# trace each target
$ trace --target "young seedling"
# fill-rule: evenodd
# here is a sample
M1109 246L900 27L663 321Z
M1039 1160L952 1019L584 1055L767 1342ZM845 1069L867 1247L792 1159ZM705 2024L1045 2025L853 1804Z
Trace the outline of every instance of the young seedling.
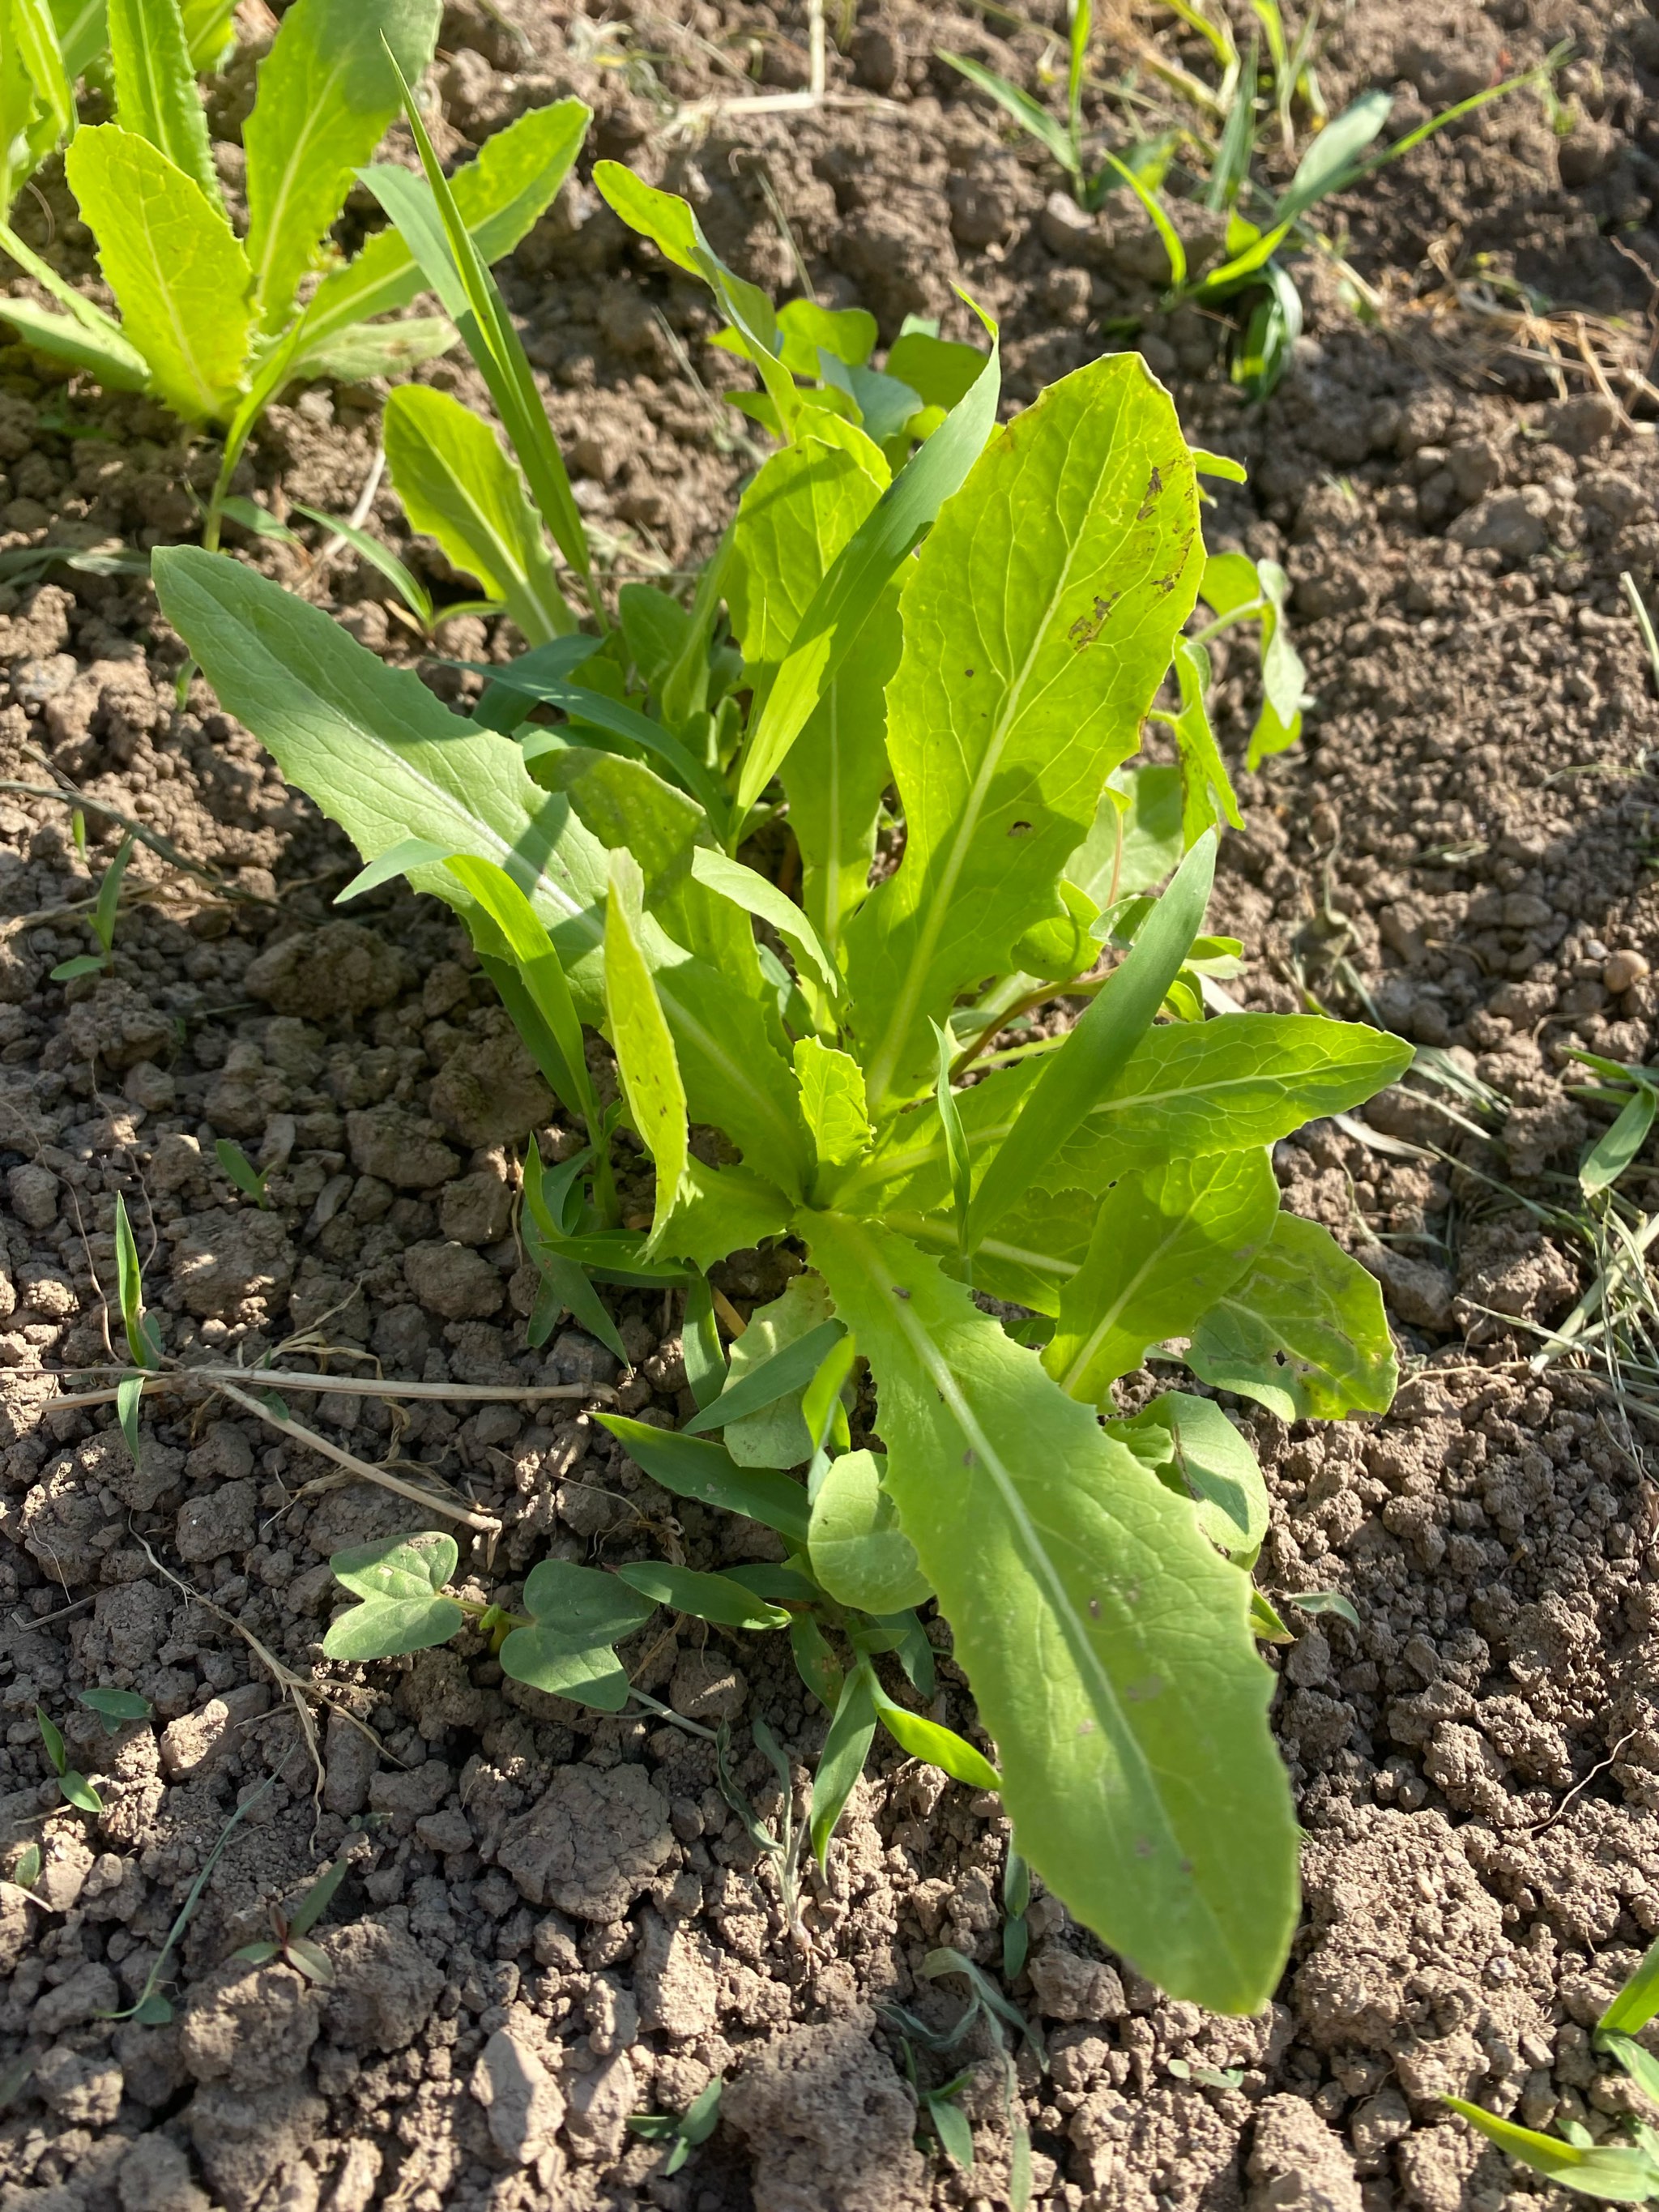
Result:
M1641 2203L1659 2199L1659 2128L1637 2117L1625 2120L1628 2141L1596 2142L1580 2122L1565 2121L1559 2136L1550 2136L1501 2118L1454 2095L1443 2100L1496 2145L1527 2167L1567 2188L1606 2201ZM1659 2011L1659 1943L1655 1943L1600 2018L1593 2037L1593 2049L1611 2059L1651 2106L1659 2112L1659 2062L1635 2039Z
M1368 152L1386 126L1393 97L1381 88L1370 88L1339 115L1328 120L1311 58L1319 9L1312 6L1292 39L1275 0L1252 0L1261 30L1242 58L1224 13L1216 21L1192 0L1170 0L1171 12L1206 40L1219 76L1213 87L1147 47L1152 75L1176 94L1182 104L1163 131L1128 138L1115 153L1083 127L1082 102L1092 15L1091 0L1070 0L1065 112L1059 117L1000 74L961 54L941 51L939 57L996 103L1056 161L1080 206L1092 212L1115 191L1127 190L1139 202L1164 246L1170 277L1162 306L1237 307L1231 374L1253 398L1266 397L1281 377L1303 326L1302 301L1285 261L1292 253L1335 251L1311 220L1315 210L1486 103L1532 84L1546 87L1571 50L1563 45L1537 67L1488 87L1433 116L1378 152ZM1171 173L1179 176L1186 198L1227 220L1221 262L1201 275L1190 269L1186 245L1158 191ZM1282 154L1294 149L1293 106L1299 100L1313 118L1314 133L1287 187L1277 191L1254 174L1253 161L1273 118ZM1125 112L1133 130L1147 129L1145 96Z
M960 1974L967 1984L968 2003L953 2027L940 2033L907 2008L889 2002L879 2009L902 2038L905 2067L950 2160L965 2172L973 2163L972 2134L968 2120L952 2101L971 2075L964 2071L933 2092L922 2091L917 2082L911 2040L938 2056L947 2056L962 2044L976 2023L982 2021L1002 2063L1010 2152L1009 2203L1012 2212L1026 2212L1032 2190L1031 2144L1022 2106L1010 2035L1046 2070L1048 2059L1039 2032L975 1964L948 1946L929 1953L921 1970L929 1978Z
M790 365L800 323L718 260L687 204L601 161L594 182L620 218L711 289L781 447L757 472L688 605L651 585L625 586L612 624L545 593L556 544L575 578L592 570L516 338L429 165L384 190L438 288L458 299L522 471L520 579L551 634L490 678L468 718L245 565L184 548L155 556L160 601L224 703L359 844L367 865L347 896L400 875L452 903L586 1152L556 1170L527 1155L521 1227L544 1282L536 1323L600 1312L605 1283L678 1297L696 1415L679 1435L614 1414L605 1424L645 1472L670 1492L762 1522L783 1536L786 1563L708 1576L648 1561L535 1566L518 1617L448 1595L435 1538L383 1589L372 1556L348 1567L363 1603L328 1632L334 1656L371 1659L483 1628L510 1675L620 1711L630 1694L615 1648L658 1602L744 1632L787 1627L801 1678L830 1715L809 1827L821 1859L878 1732L976 1790L1000 1788L1021 1853L1077 1918L1182 1998L1248 2013L1268 1998L1296 1918L1296 1823L1271 1735L1249 1572L1267 1522L1261 1472L1216 1399L1173 1387L1126 1418L1117 1385L1152 1358L1298 1421L1386 1408L1397 1372L1377 1284L1316 1224L1280 1215L1270 1146L1313 1116L1348 1109L1403 1073L1410 1048L1373 1029L1297 1014L1205 1015L1206 969L1238 956L1206 927L1218 827L1237 811L1205 710L1206 655L1182 635L1207 581L1197 475L1235 467L1187 447L1169 398L1133 355L1096 359L1000 428L995 345L918 444L823 334L811 378ZM806 1265L722 1352L711 1267L772 1239ZM925 1712L936 1685L918 1607L938 1603L996 1760ZM1269 627L1274 735L1294 725L1272 578L1212 574L1214 618ZM1039 1049L995 1049L1003 1023L1073 998L1086 1009ZM1133 768L1146 717L1172 674L1177 764ZM623 1220L611 1154L655 1171L648 1222ZM897 869L871 884L885 805L905 832ZM588 1060L596 1030L616 1066L615 1103L601 1109ZM848 1416L863 1366L875 1398L866 1442ZM453 505L470 446L428 478Z
M271 1169L256 1170L240 1146L233 1139L221 1138L216 1141L215 1152L221 1170L234 1186L252 1200L262 1211L269 1208L267 1188Z
M723 2082L717 2075L702 2090L681 2116L647 2113L629 2114L626 2124L629 2132L647 2142L667 2142L670 2147L659 2172L664 2178L672 2177L684 2166L692 2150L708 2140L718 2123Z
M94 305L0 222L0 247L58 302L61 312L8 297L0 312L27 344L95 376L106 388L148 392L190 424L216 423L226 433L222 463L208 514L206 543L216 544L223 500L248 437L264 410L289 381L327 374L355 380L411 367L454 343L455 328L443 317L378 321L410 302L423 288L420 270L397 233L374 236L351 263L340 264L328 239L355 178L381 173L367 165L399 106L403 77L418 78L433 55L441 0L301 0L286 10L258 72L256 100L243 130L249 219L245 238L233 229L217 175L196 71L216 42L208 22L225 11L186 0L109 0L107 17L116 119L75 131L71 56L50 67L52 136L72 132L64 168L120 313L118 319ZM573 99L520 116L451 180L466 234L489 260L512 250L554 198L580 147L590 111ZM50 17L46 0L9 0L32 25ZM321 267L323 279L302 304L305 281Z
M257 1941L238 1949L234 1955L252 1964L263 1965L279 1959L309 1982L322 1987L332 1986L335 1977L328 1955L310 1937L310 1931L320 1918L349 1871L349 1862L343 1857L328 1866L308 1888L291 1914L284 1914L273 1900L269 1908L272 1935L270 1941Z
M84 975L109 970L112 967L121 886L135 843L131 834L125 836L100 882L92 915L92 927L101 948L101 955L80 954L58 964L50 971L52 981L66 981ZM84 855L84 823L77 845Z
M98 1715L106 1735L113 1737L135 1722L149 1719L154 1711L150 1703L138 1693L111 1687L100 1686L77 1694L77 1703Z
M136 1466L140 1457L138 1414L145 1374L157 1367L161 1356L160 1339L154 1322L146 1312L143 1297L142 1267L123 1195L118 1192L115 1198L114 1245L118 1302L128 1351L135 1371L123 1374L117 1382L117 1411L123 1437Z
M100 1815L104 1809L103 1801L95 1789L82 1774L70 1765L64 1738L41 1706L36 1705L35 1713L38 1729L63 1801L88 1815Z

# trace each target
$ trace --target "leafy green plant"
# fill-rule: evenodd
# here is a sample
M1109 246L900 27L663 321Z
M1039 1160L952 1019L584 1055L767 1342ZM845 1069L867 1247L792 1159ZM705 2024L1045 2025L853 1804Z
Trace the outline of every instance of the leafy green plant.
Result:
M1009 80L967 57L942 50L939 58L994 100L1054 158L1081 207L1096 211L1113 191L1127 190L1139 202L1164 246L1170 272L1164 309L1185 304L1237 310L1231 374L1253 398L1265 397L1280 378L1303 325L1302 301L1286 261L1297 252L1334 251L1313 219L1316 209L1489 102L1529 84L1546 85L1569 51L1564 46L1540 64L1454 104L1374 153L1394 102L1387 90L1372 87L1335 118L1327 118L1311 56L1320 9L1313 5L1292 35L1275 0L1251 0L1260 28L1243 57L1224 10L1213 18L1194 0L1170 0L1171 14L1206 44L1218 77L1214 85L1147 50L1152 73L1177 99L1173 109L1142 96L1123 110L1127 134L1115 153L1084 128L1083 101L1092 13L1091 0L1070 0L1064 114L1058 116ZM1191 268L1183 236L1159 193L1166 181L1175 182L1182 198L1227 221L1220 260L1201 273ZM1278 189L1256 174L1256 155L1273 139L1287 157L1297 142L1292 110L1300 100L1316 127L1288 185Z
M270 1939L257 1941L238 1949L234 1956L258 1966L280 1960L311 1983L324 1987L332 1986L335 1977L328 1955L310 1937L310 1932L329 1905L349 1870L349 1862L343 1857L328 1865L308 1887L291 1913L285 1913L273 1901L269 1907L272 1934Z
M154 1711L149 1702L137 1692L100 1686L77 1694L77 1703L99 1716L106 1735L113 1736L134 1723L151 1717Z
M86 954L73 956L51 969L52 981L67 981L84 975L109 970L112 963L121 884L135 845L131 834L124 836L100 884L91 919L94 932L102 949L100 955Z
M620 1710L629 1692L614 1648L657 1601L744 1630L787 1626L800 1674L830 1714L810 1825L820 1857L877 1730L981 1788L1000 1783L1022 1853L1076 1916L1177 1995L1249 2012L1272 1990L1295 1917L1295 1824L1266 1717L1273 1680L1254 1649L1250 1567L1267 1521L1263 1480L1243 1436L1213 1399L1174 1389L1127 1419L1115 1391L1151 1355L1293 1420L1386 1407L1396 1370L1376 1282L1315 1224L1280 1216L1267 1148L1310 1117L1353 1106L1403 1071L1409 1048L1376 1030L1304 1015L1203 1016L1206 975L1237 948L1203 934L1218 825L1236 810L1205 709L1205 657L1182 637L1206 578L1196 475L1227 465L1188 449L1169 398L1133 355L1096 360L999 430L997 353L895 472L882 444L787 367L781 315L714 257L686 204L602 162L595 182L622 217L711 286L786 442L757 473L689 605L643 584L499 667L468 719L240 563L185 547L155 556L161 604L226 705L357 842L367 864L344 898L402 875L452 903L586 1149L554 1171L526 1158L526 1206L550 1316L604 1314L598 1284L678 1294L696 1417L686 1433L604 1417L637 1464L669 1492L758 1519L784 1537L787 1565L707 1577L649 1563L534 1568L519 1618L446 1594L454 1548L432 1537L386 1587L378 1557L347 1567L362 1603L328 1632L335 1656L377 1657L487 1625L509 1674ZM998 1765L892 1695L894 1660L926 1698L932 1655L915 1609L933 1598L948 1621ZM809 1264L725 1351L708 1269L732 1251L791 1238ZM1134 768L1144 720L1172 674L1176 765ZM457 258L430 171L396 212ZM622 1220L611 1156L655 1175L649 1224ZM617 1102L601 1109L587 1062L593 1029L616 1062ZM1018 1023L1066 999L1084 1011L1057 1034L1028 1037ZM883 819L903 822L899 865L871 885ZM864 1363L876 1401L859 1436L848 1405ZM1023 1310L1006 1328L975 1294Z
M672 2177L686 2163L691 2151L708 2140L717 2125L724 2081L717 2075L701 2091L682 2115L645 2113L629 2115L626 2124L629 2131L644 2141L668 2142L669 2148L660 2171L664 2178Z
M374 321L410 302L423 287L419 269L395 232L375 235L351 263L342 264L327 240L355 175L380 176L365 167L399 107L404 76L419 76L434 51L440 0L295 0L259 69L256 101L244 129L249 222L246 239L234 232L220 190L196 75L210 9L170 0L107 0L115 121L75 131L65 157L66 173L120 313L118 321L70 286L3 223L0 246L59 302L62 313L8 297L0 312L28 344L93 374L108 388L149 392L188 423L215 422L227 434L222 465L208 520L208 543L216 543L219 510L246 440L264 407L291 379L329 374L350 380L391 373L444 349L456 335L443 318ZM490 259L511 250L552 199L580 147L589 111L574 99L527 112L497 135L453 180L453 197L478 251ZM320 265L326 273L301 306L301 282ZM9 0L34 18L46 0Z
M968 2004L951 2029L936 2031L909 2008L890 2002L880 2007L884 2018L900 2035L906 2072L947 2159L961 2171L970 2171L975 2161L971 2124L954 2100L972 2077L971 2067L931 2090L919 2081L912 2044L939 2056L949 2056L980 2022L1003 2067L1005 2115L1009 2135L1008 2200L1013 2212L1026 2212L1032 2190L1031 2144L1022 2105L1010 2039L1030 2052L1046 2071L1048 2059L1039 2032L980 1967L957 1949L943 1947L927 1954L921 1972L930 1978L959 1975L966 1984Z
M38 1729L62 1798L76 1809L90 1815L100 1815L104 1809L103 1800L91 1783L69 1763L67 1749L62 1733L40 1706L36 1705L35 1715Z
M234 1186L252 1200L261 1210L269 1208L268 1185L271 1169L256 1170L241 1146L233 1139L221 1138L216 1141L215 1154L221 1170Z
M1627 2142L1595 2142L1581 2123L1566 2121L1559 2136L1549 2136L1494 2115L1460 2097L1443 2100L1492 2142L1532 2170L1567 2188L1609 2202L1649 2202L1659 2197L1659 2128L1637 2117L1626 2118ZM1636 2038L1659 2011L1659 1943L1655 1943L1600 2018L1593 2036L1594 2049L1611 2058L1650 2105L1659 2109L1659 2062Z

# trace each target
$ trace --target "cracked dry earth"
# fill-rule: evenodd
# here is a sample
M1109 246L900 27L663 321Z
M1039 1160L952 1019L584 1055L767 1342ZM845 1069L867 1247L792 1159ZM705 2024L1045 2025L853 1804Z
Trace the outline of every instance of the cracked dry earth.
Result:
M879 1753L787 1932L775 1873L717 1788L708 1746L668 1726L618 1722L506 1682L477 1644L362 1669L322 1660L331 1552L420 1515L205 1388L148 1402L132 1463L107 1406L56 1407L41 1370L108 1358L114 1196L123 1193L167 1348L185 1362L255 1358L302 1335L340 1387L294 1402L317 1435L438 1479L504 1528L489 1586L510 1601L514 1579L548 1555L621 1561L675 1540L693 1565L757 1556L763 1539L668 1499L589 1418L593 1391L668 1425L689 1405L660 1302L617 1305L631 1368L568 1327L543 1352L524 1348L532 1284L512 1236L510 1150L553 1106L446 912L389 889L341 921L329 903L354 862L197 682L140 576L49 566L0 587L0 1842L44 1854L33 1897L0 1887L0 2212L919 2212L1002 2202L1008 2176L1001 2072L981 2040L964 2106L975 2124L970 2174L915 2146L915 2110L878 2007L898 2000L946 2024L960 2001L917 1978L947 1942L994 1966L1006 1832L994 1802ZM1592 1120L1563 1090L1560 1046L1636 1060L1653 1048L1659 903L1652 887L1659 714L1617 578L1652 591L1659 456L1585 374L1553 379L1431 311L1442 270L1481 265L1556 302L1640 327L1658 266L1659 27L1634 0L1364 0L1330 33L1322 67L1333 107L1372 81L1396 90L1395 129L1573 36L1559 137L1529 97L1500 102L1351 197L1342 209L1355 266L1389 303L1380 329L1306 270L1309 322L1290 374L1265 407L1227 385L1216 325L1151 314L1159 264L1122 209L1097 224L1053 195L1054 178L930 55L939 44L1033 82L1044 42L990 15L882 0L848 9L842 105L665 134L668 108L804 80L805 11L698 0L615 9L458 2L447 11L436 82L452 155L533 103L574 89L597 112L587 155L620 155L696 198L718 250L779 289L795 281L775 198L821 297L965 331L953 278L1001 317L1016 402L1109 341L1101 325L1137 315L1195 441L1249 465L1249 485L1219 488L1211 542L1282 559L1316 704L1299 750L1244 781L1246 830L1227 841L1215 910L1247 942L1247 1003L1291 1007L1302 988L1443 1048L1504 1109L1451 1119L1392 1093L1364 1121L1306 1129L1279 1150L1289 1203L1328 1223L1381 1278L1410 1371L1387 1418L1335 1430L1232 1407L1270 1472L1272 1594L1340 1589L1358 1613L1300 1616L1275 1705L1306 1833L1306 1916L1270 2011L1231 2021L1161 1999L1039 1894L1014 2002L1041 2021L1048 2065L1020 2069L1040 2202L1070 2212L1497 2212L1549 2194L1485 2150L1437 2103L1455 2090L1541 2124L1615 2129L1624 2090L1598 2069L1588 2030L1659 1925L1659 1531L1644 1453L1590 1376L1526 1370L1586 1279L1583 1249L1527 1202L1567 1193ZM745 466L709 397L732 374L702 297L633 246L574 182L502 272L588 513L625 574L704 552ZM154 410L56 382L19 347L0 351L0 550L142 546L189 534L211 454ZM770 1644L657 1622L630 1670L675 1710L732 1723L748 1796L775 1823L781 1795L749 1720L763 1716L805 1780L826 1726ZM339 509L372 464L377 393L319 386L271 411L242 489ZM60 799L69 780L167 842L137 853L112 973L63 987L48 972L84 946L86 904L119 830L96 813L83 860ZM400 660L415 647L373 570L251 539L240 550L330 606L365 643ZM343 1851L351 1869L318 1930L335 1979L231 1956ZM720 2128L682 2170L628 2135L631 2112L679 2110L717 2073L727 2081ZM242 1809L177 1954L171 2025L119 2024L232 1814ZM18 216L76 277L89 246L51 171ZM58 1807L32 1716L44 1703L106 1811L89 1820ZM370 523L443 593L460 590L383 487ZM234 187L251 78L239 61L214 95L217 160ZM772 1252L728 1263L723 1287L743 1310L777 1292L793 1262ZM1254 710L1248 658L1219 655L1223 739L1237 753ZM96 1683L143 1693L153 1720L109 1735L73 1694ZM352 1378L374 1372L478 1388L393 1413ZM261 1211L221 1173L222 1138L271 1170ZM505 655L510 641L473 617L447 626L457 659ZM311 1684L322 1776L272 1660ZM944 1717L973 1726L941 1623ZM1623 1187L1644 1208L1659 1170L1638 1159ZM460 359L422 373L478 399Z

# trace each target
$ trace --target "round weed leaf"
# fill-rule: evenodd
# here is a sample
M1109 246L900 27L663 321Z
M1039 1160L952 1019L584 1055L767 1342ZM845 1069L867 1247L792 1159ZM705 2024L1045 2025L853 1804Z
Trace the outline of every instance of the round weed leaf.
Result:
M546 1560L534 1568L525 1583L524 1605L534 1621L537 1648L548 1653L591 1654L597 1646L614 1644L642 1626L655 1608L654 1601L614 1575L562 1560Z
M933 1594L912 1545L901 1528L893 1503L880 1484L885 1462L866 1449L847 1453L830 1464L811 1510L808 1544L813 1572L836 1601L880 1617L919 1605Z
M371 1599L352 1608L332 1623L323 1640L324 1653L330 1657L355 1662L398 1656L446 1644L463 1626L465 1616L453 1600L429 1595L424 1598Z
M538 1624L514 1630L503 1642L499 1656L504 1672L513 1679L544 1692L606 1711L620 1711L629 1695L628 1676L609 1644L574 1650Z
M459 1553L453 1538L440 1532L430 1531L349 1547L334 1554L330 1560L331 1570L343 1587L364 1599L422 1600L442 1589L455 1571Z

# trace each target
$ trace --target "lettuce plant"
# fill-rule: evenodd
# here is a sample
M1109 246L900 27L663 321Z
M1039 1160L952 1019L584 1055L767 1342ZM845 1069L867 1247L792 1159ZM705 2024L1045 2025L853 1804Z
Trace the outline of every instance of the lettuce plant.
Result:
M291 378L329 374L351 380L389 373L444 349L456 335L444 318L374 321L413 300L424 285L418 265L396 231L379 234L347 264L327 243L353 179L364 169L404 96L404 75L418 76L431 56L441 16L440 0L295 0L258 70L257 98L244 130L248 221L246 237L233 229L216 173L195 70L212 38L207 8L172 0L107 0L107 27L116 120L72 131L65 170L120 313L118 320L82 296L3 223L0 246L60 302L61 312L15 298L0 299L0 314L28 344L92 374L107 388L148 392L187 422L222 425L227 441L208 534L216 542L219 505L254 422ZM530 112L496 136L453 180L453 194L478 252L489 259L512 249L552 199L582 142L589 111L574 99ZM72 80L66 61L52 80L69 105L61 129L73 130ZM30 20L46 13L46 0L0 0ZM320 268L323 277L302 302L301 286ZM0 58L0 103L6 98L8 63Z
M853 380L791 369L784 318L713 255L688 205L605 163L595 180L621 216L712 287L779 435L690 602L638 584L499 667L465 719L311 608L234 561L185 547L155 556L161 605L223 701L356 842L368 864L343 897L401 875L451 903L586 1148L554 1170L526 1154L521 1233L544 1279L532 1342L564 1311L619 1343L595 1283L676 1291L696 1415L678 1436L612 1416L612 1433L664 1487L771 1526L787 1559L746 1592L786 1617L803 1677L832 1713L818 1778L818 1848L879 1724L955 1772L961 1756L893 1693L883 1653L927 1679L916 1607L935 1600L972 1686L1020 1850L1077 1917L1174 1993L1224 2010L1258 2008L1279 1974L1296 1911L1296 1823L1267 1720L1273 1680L1252 1638L1274 1619L1251 1584L1267 1500L1247 1441L1214 1397L1171 1386L1129 1413L1117 1392L1149 1358L1296 1420L1385 1408L1396 1372L1376 1284L1316 1225L1280 1215L1268 1148L1310 1117L1353 1106L1401 1073L1409 1048L1372 1029L1298 1014L1206 1014L1206 990L1237 948L1203 934L1218 829L1237 810L1205 711L1206 656L1182 635L1206 580L1197 476L1235 465L1188 448L1170 400L1135 355L1097 359L999 428L995 346L939 420L872 436ZM536 1568L501 1659L557 1662L568 1696L640 1598L727 1620L698 1577L641 1562L587 1571L599 1636L563 1562ZM496 385L522 410L535 391L440 191L408 216L467 286ZM804 1267L725 1349L708 1270L763 1241L787 1240ZM430 1577L406 1595L424 1641L451 1635L469 1616ZM621 1220L613 1165L648 1161L655 1177L649 1223ZM1133 769L1151 714L1170 726L1178 766ZM602 1105L588 1064L592 1029L615 1056L618 1097ZM1227 570L1213 584L1218 624L1252 611ZM1081 1017L1032 1036L1031 1015L1069 1000Z

